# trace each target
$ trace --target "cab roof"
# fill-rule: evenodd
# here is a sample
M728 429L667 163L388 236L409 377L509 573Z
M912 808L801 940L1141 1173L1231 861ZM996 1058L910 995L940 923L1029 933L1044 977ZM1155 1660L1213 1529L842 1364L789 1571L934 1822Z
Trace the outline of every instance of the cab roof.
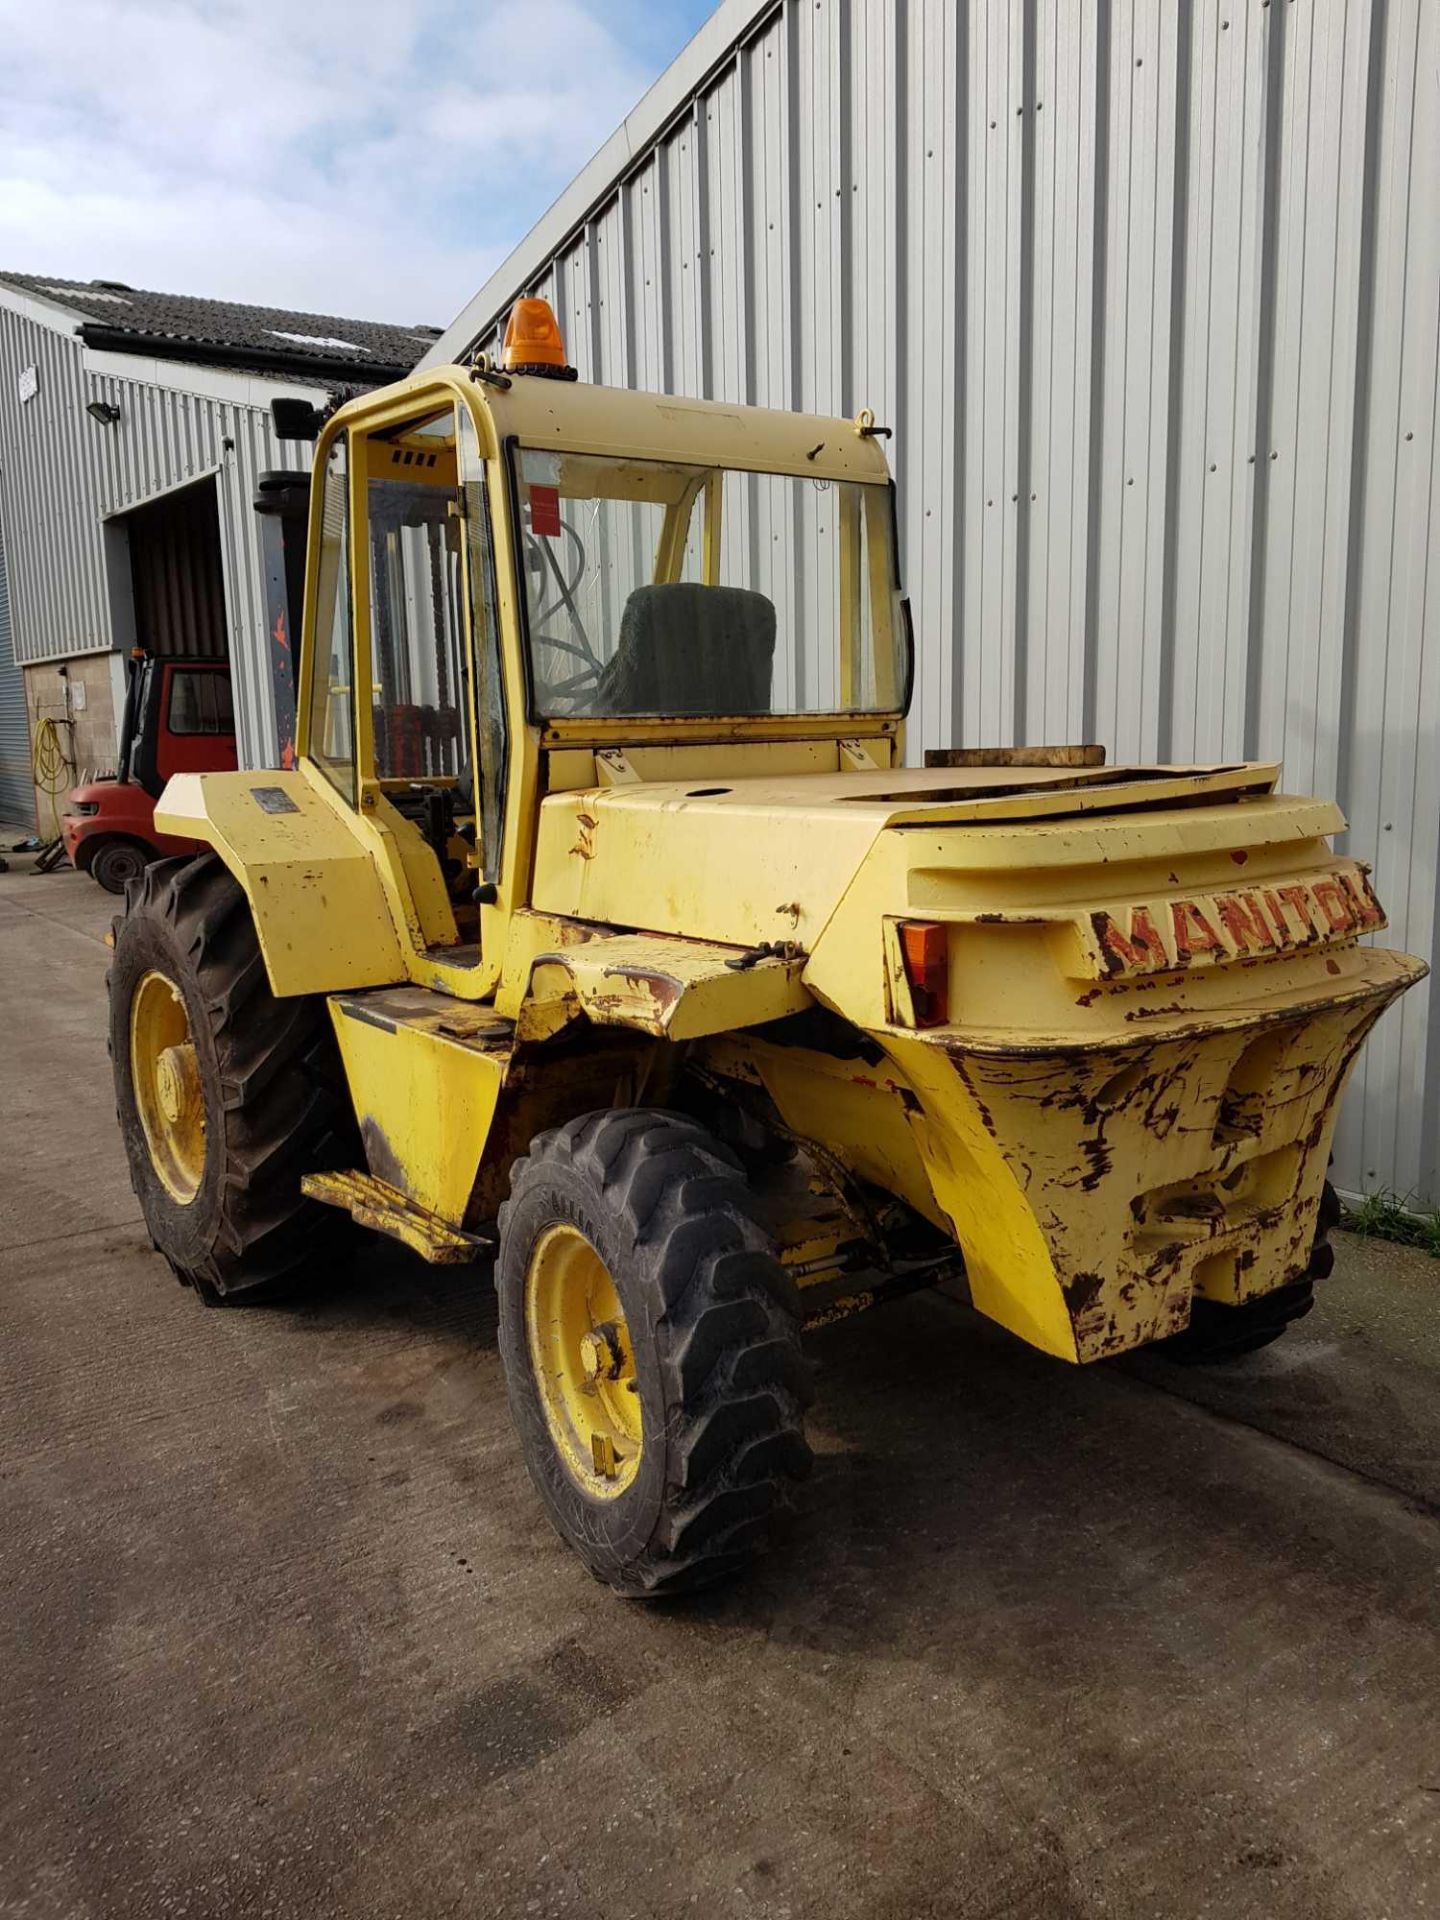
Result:
M469 391L492 421L498 446L512 439L529 446L645 458L866 483L886 483L890 473L881 439L853 420L683 398L525 374L510 375L508 388L474 376L468 368L452 365L429 368L391 386L348 403L342 411L344 419L359 421L380 404L388 406L410 392L420 395L439 386Z

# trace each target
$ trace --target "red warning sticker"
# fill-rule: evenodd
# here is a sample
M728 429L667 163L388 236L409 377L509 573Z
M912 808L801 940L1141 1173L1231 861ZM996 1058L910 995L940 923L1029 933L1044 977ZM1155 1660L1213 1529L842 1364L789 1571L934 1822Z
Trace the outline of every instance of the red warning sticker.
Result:
M537 536L558 537L562 530L560 514L558 487L532 484L529 489L531 530Z

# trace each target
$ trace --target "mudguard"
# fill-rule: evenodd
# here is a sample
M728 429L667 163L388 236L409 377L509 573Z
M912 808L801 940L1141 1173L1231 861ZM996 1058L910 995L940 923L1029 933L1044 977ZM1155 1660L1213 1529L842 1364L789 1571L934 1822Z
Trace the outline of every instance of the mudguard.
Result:
M158 801L154 818L161 831L205 843L215 850L247 893L272 991L280 998L404 982L408 971L376 863L348 821L302 772L270 769L251 772L184 774L172 777Z
M517 1025L517 1041L544 1039L575 1018L586 1017L596 1025L624 1027L674 1042L743 1029L806 1010L814 1001L800 978L805 958L762 957L747 965L751 957L735 947L657 935L623 934L601 937L537 955Z

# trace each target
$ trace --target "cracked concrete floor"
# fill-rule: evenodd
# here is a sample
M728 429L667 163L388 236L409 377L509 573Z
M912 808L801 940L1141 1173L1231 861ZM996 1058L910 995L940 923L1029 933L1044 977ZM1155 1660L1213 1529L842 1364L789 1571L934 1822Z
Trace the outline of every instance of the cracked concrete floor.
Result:
M13 1920L122 1916L766 1916L1030 1916L1419 1917L1440 1911L1440 1299L1434 1262L1346 1239L1319 1309L1273 1352L1209 1374L1142 1359L1080 1373L1046 1361L934 1295L819 1336L818 1472L784 1545L740 1588L660 1612L626 1607L593 1584L547 1530L509 1433L484 1277L431 1270L382 1248L295 1308L214 1314L176 1286L143 1234L115 1135L102 1021L108 899L78 875L32 878L19 861L0 887L0 1915Z

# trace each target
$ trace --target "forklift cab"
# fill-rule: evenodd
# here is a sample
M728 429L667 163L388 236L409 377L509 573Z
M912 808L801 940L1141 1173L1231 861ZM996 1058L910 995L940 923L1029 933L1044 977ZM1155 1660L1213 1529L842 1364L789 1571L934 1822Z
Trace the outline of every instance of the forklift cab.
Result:
M373 856L409 978L466 1000L494 992L516 913L530 904L539 807L548 796L635 777L627 768L709 776L720 761L783 773L893 764L900 756L911 642L896 566L893 491L870 417L839 423L817 444L791 415L754 416L743 435L728 411L574 384L555 333L545 379L507 343L505 370L440 368L347 404L320 425L311 489L309 563L298 692L297 767ZM762 510L787 529L783 544L758 541Z
M237 764L232 689L227 662L161 658L139 651L131 660L119 750L119 780L133 782L155 801L172 775L179 772L233 770Z

